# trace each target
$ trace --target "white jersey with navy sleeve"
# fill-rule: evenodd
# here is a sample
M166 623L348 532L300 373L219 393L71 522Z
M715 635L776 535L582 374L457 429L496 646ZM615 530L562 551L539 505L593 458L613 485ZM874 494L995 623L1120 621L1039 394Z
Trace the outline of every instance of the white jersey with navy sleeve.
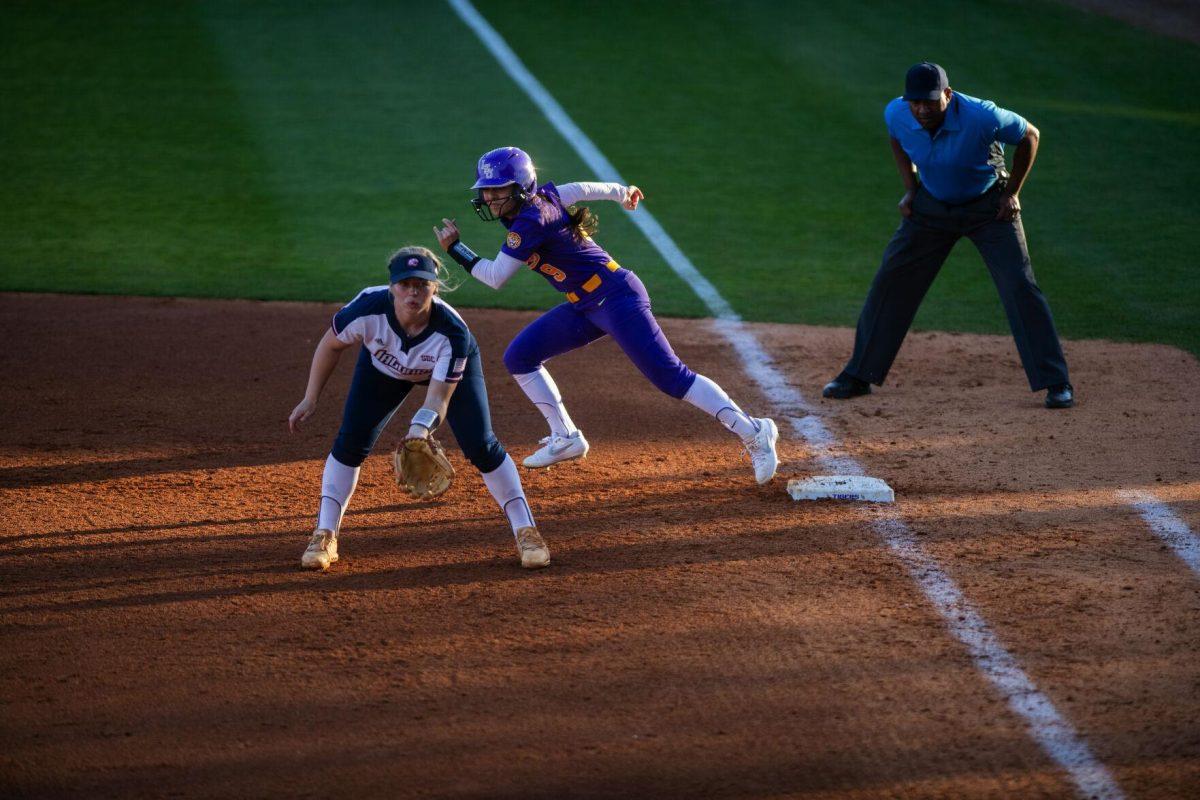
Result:
M335 314L332 321L332 331L340 341L349 345L359 341L371 353L373 366L380 372L389 377L414 383L427 383L430 379L453 383L462 379L470 354L476 347L473 337L463 319L450 305L435 296L428 326L414 338L405 334L395 315L393 297L387 285L365 288L354 299Z

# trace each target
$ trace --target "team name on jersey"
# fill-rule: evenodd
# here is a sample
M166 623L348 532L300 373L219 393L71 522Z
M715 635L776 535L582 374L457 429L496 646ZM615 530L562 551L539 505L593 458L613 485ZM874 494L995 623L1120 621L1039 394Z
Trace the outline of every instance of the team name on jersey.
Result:
M424 375L432 372L432 368L412 368L405 366L401 360L392 354L385 348L378 348L373 354L376 359L382 364L400 375ZM422 355L420 360L433 362L436 360L433 356Z

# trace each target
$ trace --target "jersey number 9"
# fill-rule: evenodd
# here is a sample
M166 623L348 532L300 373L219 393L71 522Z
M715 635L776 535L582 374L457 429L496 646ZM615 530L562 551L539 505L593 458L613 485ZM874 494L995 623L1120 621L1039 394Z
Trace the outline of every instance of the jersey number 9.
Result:
M537 266L537 269L541 272L551 277L555 280L559 282L565 281L567 276L562 270L547 263L542 263Z

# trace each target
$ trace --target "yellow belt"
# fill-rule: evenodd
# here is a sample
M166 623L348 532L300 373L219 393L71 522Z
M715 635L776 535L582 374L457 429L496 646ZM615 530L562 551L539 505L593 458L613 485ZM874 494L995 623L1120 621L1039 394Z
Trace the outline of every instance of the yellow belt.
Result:
M583 283L581 287L582 292L589 293L593 292L602 285L602 278L600 273L596 273ZM566 298L573 303L578 303L580 299L579 295L574 292L566 292ZM617 262L611 260L605 265L609 271L615 271L620 268Z

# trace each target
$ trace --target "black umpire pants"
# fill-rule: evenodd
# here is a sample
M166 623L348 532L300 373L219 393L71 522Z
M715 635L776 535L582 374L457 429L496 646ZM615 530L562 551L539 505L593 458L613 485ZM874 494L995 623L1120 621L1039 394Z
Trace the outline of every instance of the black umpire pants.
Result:
M846 374L881 386L924 297L957 240L968 236L981 254L1000 295L1024 370L1033 391L1068 382L1068 371L1048 303L1035 281L1020 216L1011 221L995 220L1002 188L998 183L978 198L960 206L939 201L920 186L912 204L912 216L903 219L885 250L881 266L873 280L858 321L853 354L844 370Z

